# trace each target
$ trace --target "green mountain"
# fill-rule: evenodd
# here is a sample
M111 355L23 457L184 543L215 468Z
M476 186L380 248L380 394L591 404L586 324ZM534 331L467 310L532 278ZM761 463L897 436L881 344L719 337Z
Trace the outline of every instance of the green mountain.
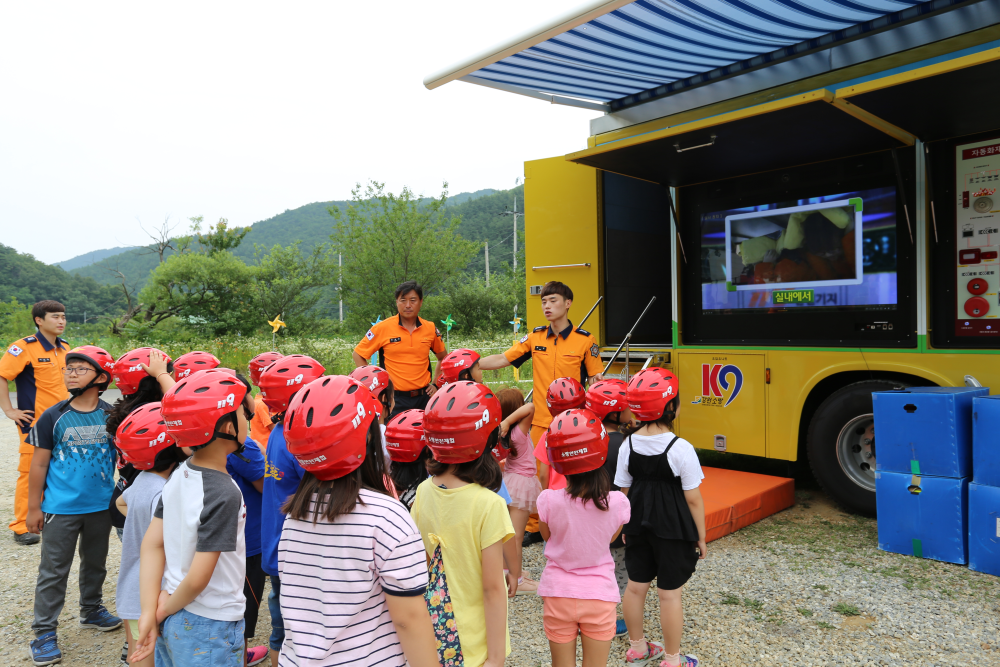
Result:
M58 266L67 271L84 267L102 260L108 257L126 252L138 248L135 246L128 246L126 247L118 247L93 251L77 256L65 261L55 263L54 266Z
M0 244L0 301L8 301L15 297L21 304L29 304L48 299L59 301L65 305L69 322L83 322L85 316L89 321L100 315L110 315L122 309L121 294L112 286L98 283L95 279L74 276L58 266L48 265L36 259L32 255L20 253L13 248Z
M515 196L519 207L523 210L523 185L512 190L502 191L487 189L456 195L447 201L446 210L449 215L462 217L459 233L467 239L491 243L491 270L498 270L502 261L511 262L513 245L513 217L501 215L506 207L513 208ZM328 241L334 223L327 209L334 206L344 209L351 203L344 201L310 203L295 209L287 210L271 218L256 223L234 254L248 260L253 257L256 244L269 248L277 244L284 246L301 240L304 251ZM107 256L102 260L72 270L73 275L91 278L100 284L113 285L119 282L118 271L125 275L130 286L141 287L152 270L158 265L158 256L147 248L138 248ZM484 271L484 253L480 252L470 263L468 271ZM518 241L519 266L523 266L523 216L517 221L521 237ZM80 256L63 263L75 262L86 256ZM95 251L89 255L108 251Z

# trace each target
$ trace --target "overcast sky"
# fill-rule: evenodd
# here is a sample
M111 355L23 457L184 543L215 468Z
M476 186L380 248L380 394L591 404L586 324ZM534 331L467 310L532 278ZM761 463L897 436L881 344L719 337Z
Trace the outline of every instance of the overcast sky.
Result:
M436 195L446 179L452 193L513 186L526 160L562 154L584 148L592 111L566 108L457 81L430 92L421 85L424 76L581 4L581 0L507 0L501 3L460 0L357 2L254 3L4 2L0 9L0 242L51 264L95 249L144 243L137 219L148 226L198 215L243 226L310 202L349 198L354 183L377 178L395 192L406 184L419 193Z

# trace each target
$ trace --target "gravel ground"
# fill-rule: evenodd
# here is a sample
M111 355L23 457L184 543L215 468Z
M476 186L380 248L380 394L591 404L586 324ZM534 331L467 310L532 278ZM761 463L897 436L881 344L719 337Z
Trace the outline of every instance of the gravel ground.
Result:
M1000 665L1000 580L953 565L878 552L875 520L843 514L817 491L798 492L795 507L709 545L709 554L685 589L684 603L686 616L683 650L698 656L704 665ZM27 646L32 636L30 629L39 546L17 546L9 537L0 537L0 664L29 664ZM105 633L78 628L77 567L73 567L59 633L65 665L117 666L125 631ZM509 606L513 650L507 665L529 667L551 664L542 626L540 598L520 595ZM0 516L11 517L17 455L16 435L9 425L0 425L0 469L8 471L0 480ZM112 535L104 602L113 611L120 550L118 539ZM661 639L655 589L647 600L645 632L652 641ZM525 565L532 576L540 577L544 561L540 544L525 549ZM271 629L265 604L253 644L264 643ZM625 638L614 641L609 664L624 665Z

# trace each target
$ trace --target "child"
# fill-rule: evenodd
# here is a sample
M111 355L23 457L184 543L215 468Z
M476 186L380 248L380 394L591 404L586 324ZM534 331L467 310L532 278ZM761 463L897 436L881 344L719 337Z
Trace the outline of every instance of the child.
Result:
M229 453L242 451L253 407L245 384L227 370L215 369L198 372L178 382L164 397L160 410L168 432L178 446L194 451L167 480L140 549L140 583L141 613L133 661L143 660L155 651L155 664L160 667L190 664L195 653L208 657L212 665L242 667L245 658L243 585L245 576L245 507L240 489L225 470Z
M427 446L423 425L424 410L413 409L404 411L391 418L385 428L384 434L386 451L392 462L389 475L399 499L408 510L412 507L417 488L429 475L425 464L431 457L431 453Z
M278 545L285 516L282 507L296 491L305 471L288 451L284 435L283 420L290 401L304 386L324 375L325 368L316 360L304 355L289 355L269 365L260 375L259 384L264 401L275 425L269 436L265 456L265 477L263 487L261 511L261 526L262 570L270 577L271 589L268 599L272 630L269 640L270 665L276 666L284 637L280 600L280 582L278 566Z
M522 392L516 386L498 391L497 397L501 405L503 420L500 425L500 439L509 439L509 450L507 454L503 478L511 499L508 509L514 530L515 555L512 559L516 575L522 573L523 537L530 515L536 512L536 501L542 489L536 473L535 459L531 453L532 445L529 434L534 413L534 404L525 404ZM537 582L519 575L516 594L531 594L537 592Z
M616 476L619 451L625 435L620 430L631 423L632 415L627 406L626 392L627 386L624 381L617 379L608 379L593 383L586 392L584 407L594 413L600 418L608 434L608 451L604 466L611 480ZM611 552L615 565L615 576L619 589L619 593L623 598L628 581L627 571L625 565L625 547L621 534L611 544ZM628 632L624 619L617 619L615 637L625 636ZM611 486L612 491L620 491L619 486L612 481Z
M507 592L504 587L503 544L514 535L504 500L496 493L502 481L502 472L491 452L498 440L501 409L499 402L487 386L473 382L460 381L446 385L432 397L424 414L424 428L428 444L435 457L428 462L428 470L432 476L418 487L411 514L421 533L430 562L430 584L426 596L438 642L438 656L441 664L447 666L459 665L500 667L511 650L507 628ZM516 591L516 579L507 581L511 595Z
M581 634L584 667L606 666L615 629L616 607L621 598L614 577L614 562L607 545L614 540L630 517L630 506L624 494L610 489L611 479L603 466L608 454L608 439L606 431L596 414L584 409L573 409L557 415L549 427L547 442L552 468L568 479L564 490L544 490L538 498L539 528L547 542L545 552L547 561L537 592L543 599L544 630L549 641L553 667L576 667L576 635Z
M29 477L27 528L33 534L42 534L40 562L35 592L33 632L37 638L30 643L31 656L36 666L57 663L63 658L58 645L56 630L65 599L66 586L78 541L80 546L79 584L80 588L80 627L109 631L121 627L121 619L111 614L102 604L102 589L107 574L106 563L111 522L108 506L114 486L115 453L106 431L106 418L111 406L98 398L110 383L114 360L105 350L88 345L69 350L65 357L64 383L72 397L47 409L32 428L28 441L35 447Z
M210 353L196 350L188 352L180 356L174 363L174 379L177 381L189 376L195 372L216 368L221 364L220 360Z
M473 350L464 348L453 351L440 362L439 371L438 386L442 387L447 384L459 381L470 381L482 383L482 371L479 365L481 356Z
M393 384L387 372L379 366L368 365L355 368L348 376L367 387L380 404L381 410L378 416L380 427L383 454L383 458L388 464L389 456L386 441L386 424L389 418L393 413L395 405ZM390 491L395 498L397 491L387 474L384 484Z
M585 391L580 382L573 378L564 377L553 381L547 390L546 403L551 415L557 415L567 410L583 407L585 400ZM539 440L534 450L534 454L539 463L538 465L541 488L557 490L566 487L566 479L557 472L552 471L547 456L546 442L547 432Z
M704 477L693 445L673 434L673 423L679 409L678 379L666 369L652 368L638 372L627 385L628 408L643 425L628 436L620 450L615 481L628 496L632 507L631 519L625 527L625 561L629 579L623 606L631 646L626 655L626 663L642 665L662 657L661 667L696 667L697 658L679 653L683 621L681 588L695 571L697 560L706 556L704 504L698 487ZM657 580L664 646L646 640L643 629L644 607L647 592L654 576Z
M121 456L139 473L117 500L117 507L125 517L125 526L122 543L122 556L116 591L116 611L125 621L128 655L133 654L138 633L138 620L141 615L140 588L140 550L142 541L167 479L175 467L187 457L167 432L161 412L161 403L153 402L139 407L126 417L117 430L114 442ZM153 667L152 655L143 660L130 662L132 666Z
M258 444L260 451L265 452L269 435L274 426L270 412L264 403L262 395L258 393L255 399L254 415L250 425L250 437ZM248 365L249 379L253 385L259 387L261 374L265 368L285 356L277 352L270 351L259 354L251 359Z
M428 667L438 664L433 630L423 596L427 587L426 559L418 530L404 508L385 489L377 398L355 380L341 376L329 376L315 380L296 395L287 411L285 434L288 450L305 469L299 487L284 508L288 515L282 531L278 554L281 585L281 605L286 634L278 665L336 665L402 667Z

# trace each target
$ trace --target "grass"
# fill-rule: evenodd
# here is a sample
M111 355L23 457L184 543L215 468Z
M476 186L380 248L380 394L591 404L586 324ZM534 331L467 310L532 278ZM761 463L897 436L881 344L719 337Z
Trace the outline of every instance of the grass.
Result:
M829 586L821 584L815 584L811 587L818 590L825 591L829 590Z
M857 606L841 602L833 606L833 611L844 616L859 616L861 613Z
M798 610L797 608L798 613L805 617L811 617L815 614L811 610L803 608L799 608Z
M759 611L764 608L764 604L762 601L750 598L744 598L743 603L744 607L753 611Z
M739 605L740 601L739 597L731 594L727 594L722 600L722 604L729 605Z
M819 621L816 626L822 629L827 629L827 630L836 628L836 626L824 621Z

